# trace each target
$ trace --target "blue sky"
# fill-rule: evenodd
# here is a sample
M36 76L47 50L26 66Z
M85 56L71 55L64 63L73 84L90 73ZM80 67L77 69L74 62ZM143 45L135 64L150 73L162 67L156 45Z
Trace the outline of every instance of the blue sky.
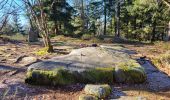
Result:
M1 17L4 13L9 12L10 9L11 11L12 7L14 7L15 6L16 7L18 12L19 12L19 17L22 25L23 24L24 24L28 22L25 17L25 12L23 10L24 7L22 3L22 0L9 0L8 1L5 6L3 6L5 9L6 10L0 10L0 15ZM0 0L1 3L2 1L2 5L0 3L0 7L2 7L2 6L7 0ZM10 18L10 22L12 18L11 14L9 18ZM10 5L12 2L12 6L11 8Z
M8 0L8 5L13 1L13 6L17 7L18 8L19 16L20 14L19 18L20 17L21 24L24 25L28 23L27 18L25 16L24 6L22 0L12 0ZM69 4L72 4L72 0L67 0ZM4 0L0 0L0 2L2 1L6 1ZM0 16L2 13L3 12L0 12Z
M24 5L22 1L23 0L8 0L8 5L5 5L9 8L10 3L13 1L13 6L17 7L18 8L19 16L22 26L23 25L27 24L28 22L27 18L24 16L26 15L24 9ZM67 1L71 6L73 4L73 0L67 0ZM0 2L5 1L7 0L0 0ZM2 11L0 11L0 15L2 15ZM11 18L12 20L12 15ZM85 0L85 1L86 1L87 0ZM0 6L1 6L1 5L0 4Z

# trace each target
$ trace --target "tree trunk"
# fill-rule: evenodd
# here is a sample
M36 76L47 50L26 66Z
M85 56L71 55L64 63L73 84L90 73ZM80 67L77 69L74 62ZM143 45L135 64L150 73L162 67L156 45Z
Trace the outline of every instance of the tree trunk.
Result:
M116 32L117 28L116 23L116 16L115 14L114 17L114 29L115 35L116 37ZM116 14L116 10L115 13Z
M115 37L120 37L120 2L117 3L116 12L116 30Z
M156 29L156 20L155 20L152 25L152 29L153 27L152 31L152 35L151 42L155 41L155 37Z
M62 24L60 22L59 27L60 31L62 28Z
M107 15L106 8L106 0L104 0L104 31L103 35L106 35L106 28L107 20L107 16L106 13Z
M58 25L56 20L54 24L55 24L55 33L57 36L58 32Z
M136 15L134 18L134 26L133 27L135 31L136 29Z
M53 47L51 44L51 42L48 36L42 35L45 48L47 48L47 52L54 52Z
M47 45L47 52L54 52L53 47L51 44L51 42L49 38L50 37L46 37Z
M169 20L168 29L167 28L168 35L167 40L170 41L170 22Z
M113 34L113 21L112 17L110 22L111 30L111 34Z
M84 7L84 0L81 0L81 10L80 8L81 13L82 25L82 29L83 27L82 32L85 32L85 20Z

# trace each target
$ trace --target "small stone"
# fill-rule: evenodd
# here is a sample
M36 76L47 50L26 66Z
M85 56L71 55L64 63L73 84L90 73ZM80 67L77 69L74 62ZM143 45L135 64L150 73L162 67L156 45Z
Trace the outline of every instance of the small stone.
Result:
M38 61L38 59L34 57L23 57L23 59L22 57L18 63L22 66L26 66L34 63Z
M136 96L131 97L129 96L122 96L118 99L121 100L148 100L146 99L148 98L144 97L138 96L140 97Z
M97 44L93 44L90 46L94 47L98 47L98 45Z
M79 96L79 100L98 100L98 98L92 95L88 95L84 94Z
M86 44L80 44L81 49L82 48L87 47L89 46Z
M111 87L108 85L107 84L103 85L89 85L91 84L85 86L85 93L88 94L93 95L99 98L103 98L101 99L105 98L110 95L111 91Z

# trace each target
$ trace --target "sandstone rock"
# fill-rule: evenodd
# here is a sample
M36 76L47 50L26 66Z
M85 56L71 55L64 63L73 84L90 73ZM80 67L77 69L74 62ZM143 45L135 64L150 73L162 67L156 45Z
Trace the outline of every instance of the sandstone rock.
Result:
M139 97L133 96L134 97L130 96L121 96L123 97L119 98L119 100L149 100L145 97L137 96Z
M33 57L22 56L18 58L16 62L17 63L18 63L22 66L26 66L34 63L38 61L38 59L34 57Z
M85 88L85 93L88 94L93 95L99 98L103 99L110 95L111 91L111 87L108 85L86 85Z
M91 95L84 94L79 96L79 100L100 100L96 97Z
M43 75L48 76L47 72L54 73L56 73L56 69L58 70L62 69L64 71L59 75L57 76L63 80L65 80L62 76L63 76L68 73L64 72L68 72L72 77L75 81L73 82L87 83L109 83L109 84L113 83L115 75L120 75L116 73L115 72L115 68L118 67L122 70L125 75L124 80L120 81L123 82L140 83L145 81L146 79L145 71L143 69L136 61L130 58L128 50L120 46L104 46L100 47L89 47L73 50L70 54L53 58L48 60L36 63L31 65L28 69L28 73L31 74L26 78L27 82L31 84L31 82L36 80L38 84L43 84L41 77L45 77ZM52 77L55 76L55 78L50 78L51 74L50 74L47 80L51 80L47 83L54 82L52 81L59 82L55 84L60 84L63 83L55 80L56 76L53 73ZM35 75L32 75L36 73L36 77L32 77ZM44 73L45 72L42 73L42 71L47 71ZM41 75L39 75L37 74L41 74ZM28 82L29 79L30 82ZM72 82L68 82L71 83L73 83Z
M37 42L38 40L38 31L36 29L30 28L28 36L28 42Z

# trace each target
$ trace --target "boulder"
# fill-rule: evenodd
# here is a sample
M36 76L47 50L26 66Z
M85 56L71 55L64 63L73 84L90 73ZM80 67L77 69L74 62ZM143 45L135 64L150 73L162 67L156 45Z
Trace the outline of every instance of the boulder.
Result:
M25 66L30 65L38 61L39 60L35 57L27 56L21 56L19 57L18 57L16 61L15 62L15 63L19 63L21 66Z
M29 29L28 38L28 42L37 42L38 40L38 36L39 34L37 30L33 28L31 28Z
M88 94L95 96L101 99L103 99L109 96L111 92L111 87L108 85L92 85L88 84L90 85L86 85L84 91L85 89L85 93Z
M83 94L79 96L79 100L100 100L98 98L92 95Z
M44 84L42 78L42 77L47 78L49 84L55 83L55 85L59 84L62 85L63 81L65 80L69 80L68 84L80 82L78 83L108 83L110 84L114 82L115 78L115 76L120 76L125 78L120 82L125 82L140 83L145 81L146 79L145 71L143 69L136 61L131 58L127 49L123 47L119 46L102 46L100 47L89 47L73 50L70 54L53 58L48 60L39 62L32 65L28 67L28 74L26 80L26 82L32 84L33 81L37 81L33 83L40 84ZM126 75L122 76L120 74L120 73L115 72L115 68L117 67L122 70L122 72ZM64 77L68 75L67 74L69 74L73 80L70 80L70 77ZM62 70L62 73L58 74L58 70ZM59 82L58 77L62 82ZM53 73L51 74L49 76L49 73Z

